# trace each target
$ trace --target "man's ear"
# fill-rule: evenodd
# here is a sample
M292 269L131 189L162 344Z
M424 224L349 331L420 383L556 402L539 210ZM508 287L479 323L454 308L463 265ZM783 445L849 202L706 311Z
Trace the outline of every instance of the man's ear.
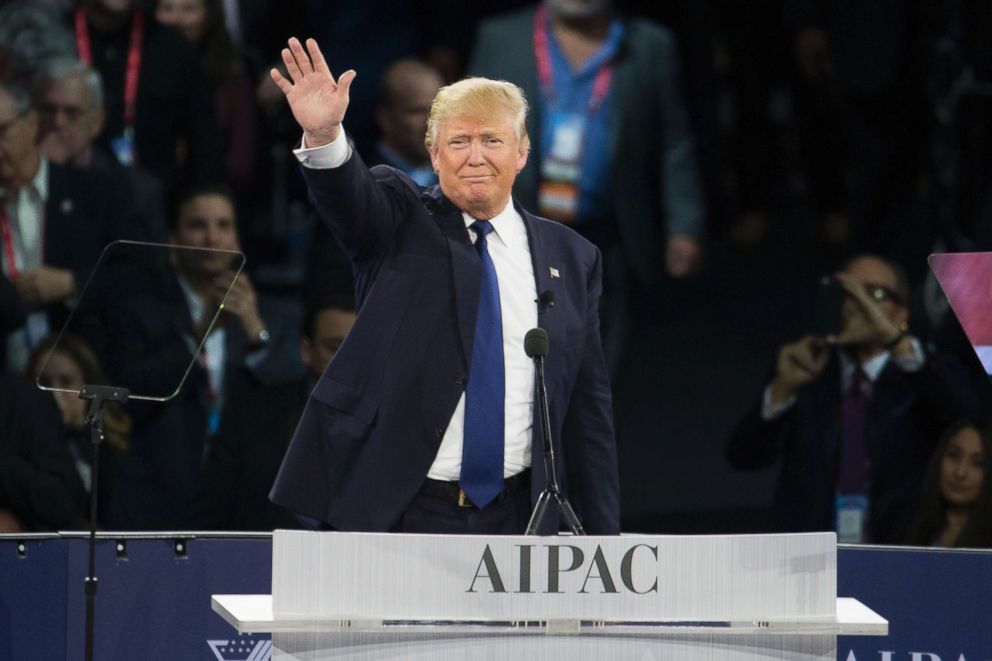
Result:
M516 170L518 174L525 166L528 159L529 153L529 148L523 148L518 153L517 162L517 166Z
M438 172L439 164L439 152L438 147L434 146L429 149L429 152L433 170L436 174Z

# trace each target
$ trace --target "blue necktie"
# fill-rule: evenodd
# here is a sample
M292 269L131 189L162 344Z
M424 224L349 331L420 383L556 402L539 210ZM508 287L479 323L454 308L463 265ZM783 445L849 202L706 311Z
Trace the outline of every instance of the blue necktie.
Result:
M472 503L481 508L493 500L503 488L504 447L504 399L505 391L503 341L498 281L495 267L487 249L487 234L494 229L488 221L478 220L469 227L478 236L475 244L482 266L482 276L479 306L476 321L472 355L466 392L464 437L460 481L460 486Z

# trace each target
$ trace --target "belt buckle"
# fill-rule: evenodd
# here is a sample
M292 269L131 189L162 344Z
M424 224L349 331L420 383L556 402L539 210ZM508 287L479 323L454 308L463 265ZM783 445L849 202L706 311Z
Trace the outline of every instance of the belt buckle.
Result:
M464 490L460 488L459 490L458 499L457 503L459 507L471 507L473 506L470 500L466 496Z

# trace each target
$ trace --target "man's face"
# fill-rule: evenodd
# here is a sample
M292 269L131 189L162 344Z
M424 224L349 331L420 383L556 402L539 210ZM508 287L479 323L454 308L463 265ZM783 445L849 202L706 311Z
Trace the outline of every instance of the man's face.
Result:
M51 82L44 91L39 107L42 124L43 141L40 148L50 160L58 164L84 165L91 146L102 128L103 120L103 109L93 107L91 98L83 75L74 75L59 81Z
M239 251L240 245L237 233L234 207L225 196L217 194L202 194L187 200L180 208L175 230L170 233L170 241L175 245L187 246L199 248ZM231 260L230 256L224 253L211 253L196 251L176 251L177 267L183 272L192 277L208 277L218 275L228 270Z
M399 89L395 92L395 104L380 109L377 116L384 142L409 160L416 162L425 162L429 155L423 142L432 102L442 84L439 76L420 73L398 82Z
M356 318L355 312L332 308L319 311L314 320L313 339L304 337L301 343L300 351L303 362L309 369L313 377L318 378L334 356L350 330Z
M844 271L862 283L871 298L879 305L883 312L896 327L903 327L908 320L908 309L903 301L898 300L898 281L896 275L886 263L873 257L862 257L852 262ZM857 317L865 314L859 304L849 296L845 296L842 308L842 328L847 328Z
M4 88L0 86L0 186L6 187L21 185L33 175L37 164L38 152L36 141L38 130L38 113L32 109L20 113L13 98Z
M514 179L527 161L527 151L520 149L511 118L507 115L488 119L457 117L443 122L439 128L437 142L431 153L432 164L438 175L442 191L458 208L477 219L490 219L503 210L509 200Z

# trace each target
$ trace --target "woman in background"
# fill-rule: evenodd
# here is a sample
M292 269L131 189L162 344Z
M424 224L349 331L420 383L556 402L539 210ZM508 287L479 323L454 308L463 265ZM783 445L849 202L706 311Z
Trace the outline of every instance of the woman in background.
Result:
M992 546L992 479L990 471L992 462L992 418L981 421L961 421L945 432L933 456L924 479L922 496L908 543L921 546L986 548Z
M221 0L157 0L155 16L160 23L175 28L197 47L203 72L213 92L217 121L222 134L227 182L239 193L250 192L256 176L255 165L257 160L259 120L253 83L247 74L240 55L226 28Z
M49 335L31 352L25 372L26 378L47 388L54 388L52 395L61 414L64 440L86 492L90 493L92 486L92 468L94 449L85 419L89 402L78 397L77 393L82 385L106 385L102 367L93 352L84 341L72 335L65 334L60 337ZM119 404L111 402L105 405L103 416L104 439L101 455L100 501L105 502L105 492L112 487L115 458L128 449L132 421Z

